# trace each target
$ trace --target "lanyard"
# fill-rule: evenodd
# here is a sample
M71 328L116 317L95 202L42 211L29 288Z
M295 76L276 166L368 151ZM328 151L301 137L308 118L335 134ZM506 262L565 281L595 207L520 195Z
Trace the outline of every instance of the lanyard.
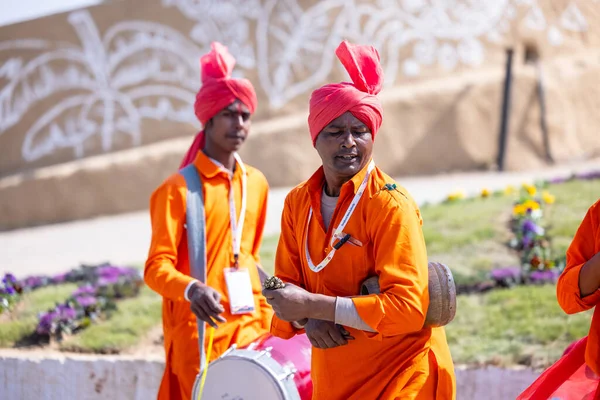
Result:
M311 206L310 208L306 227L305 246L305 254L310 269L315 272L319 272L327 266L334 256L337 249L333 244L336 238L342 238L342 232L354 211L364 192L370 175L375 166L374 162L372 159L368 166L367 172L359 188L344 215L339 225L334 230L331 237L330 242L332 249L322 261L318 265L314 265L311 259L308 247L309 226L313 211Z
M241 240L245 217L247 197L247 179L245 166L237 153L234 153L234 157L240 168L242 177L242 199L240 215L238 220L236 222L236 214L232 175L233 177L232 171L226 170L222 164L215 160L211 159L212 161L223 169L228 173L229 181L229 204L230 222L232 237L232 244L235 263L234 265L237 269L241 245Z

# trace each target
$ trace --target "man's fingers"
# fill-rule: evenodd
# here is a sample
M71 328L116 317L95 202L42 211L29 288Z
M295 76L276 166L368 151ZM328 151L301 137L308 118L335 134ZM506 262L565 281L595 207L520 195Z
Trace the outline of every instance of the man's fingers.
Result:
M339 330L334 326L333 328L328 330L328 335L330 338L335 344L335 345L331 347L346 345L347 341Z
M219 294L215 292L216 296L215 295L211 296L206 296L205 298L205 302L209 309L213 312L218 314L224 312L224 307L220 304L219 299L220 301L220 296ZM214 297L219 296L216 298Z
M339 328L342 335L346 340L353 340L355 339L345 328L340 325L339 324Z
M214 317L216 320L222 323L224 323L228 321L223 317L220 315L216 315L218 316Z
M214 309L216 308L213 302L212 298L205 296L199 301L199 306L203 309L206 314L211 317L216 318L219 316L220 312L217 308L217 310Z
M336 347L338 346L336 342L332 339L331 334L328 332L324 332L320 337L321 341L324 343L325 347L325 348L329 348Z
M201 320L204 321L210 325L214 328L218 328L217 324L212 320L204 310L203 308L196 304L192 304L192 310L197 317Z
M318 336L318 334L314 336L314 339L317 344L317 346L315 347L323 349L327 348L326 344L325 343L320 336Z
M312 346L317 347L315 348L320 348L320 346L319 344L312 335L307 335L308 338Z
M212 318L221 322L227 322L224 318L219 315L221 313L218 311L214 311L212 307L208 304L210 304L210 298L204 297L198 302L198 305L206 315L209 319Z

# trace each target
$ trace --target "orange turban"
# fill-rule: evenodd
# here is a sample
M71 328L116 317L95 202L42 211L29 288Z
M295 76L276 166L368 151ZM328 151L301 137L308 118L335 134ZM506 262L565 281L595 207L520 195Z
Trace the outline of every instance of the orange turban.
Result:
M383 71L381 67L379 54L373 46L354 45L344 41L336 48L336 55L350 76L352 83L344 82L336 84L327 84L313 91L310 100L308 123L311 136L314 146L318 135L329 123L346 112L350 112L370 129L374 139L381 125L383 110L379 100L376 96L380 91L383 85Z
M204 127L208 121L220 111L236 100L240 100L249 110L252 115L257 107L257 98L253 86L248 79L231 78L231 74L235 65L235 59L221 43L213 42L211 46L211 51L200 58L202 85L196 96L194 107L195 115ZM182 168L194 160L198 151L204 147L204 130L197 134L180 167Z

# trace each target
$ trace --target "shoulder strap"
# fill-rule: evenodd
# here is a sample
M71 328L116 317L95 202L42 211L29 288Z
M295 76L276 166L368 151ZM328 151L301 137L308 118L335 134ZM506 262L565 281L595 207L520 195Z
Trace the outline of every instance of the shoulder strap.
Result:
M186 182L187 187L186 206L186 219L190 269L191 276L204 284L206 283L206 229L204 201L201 178L196 168L192 163L180 170L180 171ZM198 335L198 342L200 357L200 371L202 371L205 361L204 337L205 329L204 321L197 319Z

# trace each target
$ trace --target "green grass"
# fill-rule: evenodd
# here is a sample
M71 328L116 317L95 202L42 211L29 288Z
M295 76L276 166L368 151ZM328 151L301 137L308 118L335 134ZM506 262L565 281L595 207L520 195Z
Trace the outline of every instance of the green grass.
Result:
M446 328L454 363L481 364L546 366L558 359L569 343L586 335L589 328L591 314L566 315L558 306L554 286L531 286L497 291L479 295L459 296L456 319ZM520 264L517 255L505 245L510 236L508 224L515 196L501 196L425 206L421 209L424 221L423 231L427 245L429 259L445 263L451 268L457 283L466 283L484 279L493 268ZM556 254L564 254L588 208L600 197L600 180L590 181L575 181L549 186L548 190L556 197L556 203L546 211L546 221L550 224L549 231L553 238ZM264 239L262 262L265 267L272 266L278 237L274 236Z
M557 303L554 284L543 286L523 286L508 290L497 290L481 295L473 295L459 296L456 317L446 328L447 336L454 362L460 364L493 364L498 366L523 365L538 367L546 367L560 357L565 348L573 341L587 335L591 319L591 311L574 315L566 315Z
M162 311L161 304L161 298L147 287L145 285L137 297L117 302L119 308L106 320L98 324L94 324L60 344L61 350L102 353L118 353L134 345L153 327L160 324Z
M0 318L0 347L5 347L14 346L15 344L33 333L37 325L37 314L46 311L55 306L57 302L63 302L76 289L76 285L72 284L67 284L63 285L53 286L39 289L23 295L22 299L11 313L3 314Z
M262 267L270 274L273 274L274 268L275 255L279 237L279 235L273 235L264 238L262 245L260 255Z
M509 365L521 364L543 367L557 359L569 343L587 334L591 313L567 316L557 305L554 286L536 286L494 291L479 295L459 296L456 319L447 327L448 339L455 363ZM493 197L485 199L472 199L449 204L423 206L424 230L429 259L446 263L453 271L457 282L465 282L485 278L488 272L495 267L518 265L517 256L504 245L510 236L507 223L512 209L513 197ZM118 309L109 319L93 325L61 343L60 348L64 350L105 353L120 352L135 345L151 328L161 323L161 299L145 286L139 297L118 302ZM588 208L600 195L600 180L586 182L576 181L548 187L549 191L556 196L556 203L546 212L556 253L564 253ZM47 310L57 301L63 301L75 288L74 284L41 289L26 295L11 316L3 315L0 319L0 347L14 346L16 342L28 336L35 329L38 312ZM261 264L272 274L278 235L265 237L261 251Z
M447 264L455 273L457 282L482 277L495 267L519 265L519 261L515 253L504 245L510 237L508 223L511 214L512 196L503 196L484 199L471 199L448 204L429 205L421 208L424 222L423 230L427 246L429 259ZM556 203L547 209L545 220L549 223L549 232L553 239L556 254L564 254L588 208L600 197L600 180L593 181L575 181L549 186L548 191L556 196Z

